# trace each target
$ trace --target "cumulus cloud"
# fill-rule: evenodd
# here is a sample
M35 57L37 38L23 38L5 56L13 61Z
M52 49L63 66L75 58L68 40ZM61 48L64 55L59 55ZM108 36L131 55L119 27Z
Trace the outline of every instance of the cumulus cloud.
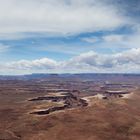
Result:
M81 54L81 55L76 57L72 59L68 62L66 63L69 64L75 64L73 65L81 64L95 67L99 68L103 68L107 69L114 68L118 66L120 66L128 64L133 64L140 65L140 49L131 49L131 50L120 53L114 54L100 54L92 51L87 53Z
M4 66L6 66L11 69L17 69L21 70L25 69L23 70L32 69L30 70L35 69L45 69L49 70L47 69L52 69L57 66L57 62L48 58L41 58L43 59L31 60L33 61L26 60L22 60L15 62L8 63Z
M84 32L89 32L105 30L112 30L112 29L120 27L128 23L128 21L118 10L115 6L107 4L105 1L93 0L38 0L4 0L0 0L0 33L4 33L31 32L47 32L51 34L76 34Z
M29 61L25 60L18 61L16 62L12 62L1 65L2 69L0 71L2 71L4 70L4 68L7 73L11 72L15 72L19 74L29 73L38 72L47 72L51 73L55 72L60 73L68 72L72 73L79 72L139 72L140 70L140 48L138 49L131 49L131 50L120 53L112 54L100 54L96 52L92 51L85 53L84 53L69 60L65 61L60 61L60 62L52 60L52 59L45 58L36 60Z

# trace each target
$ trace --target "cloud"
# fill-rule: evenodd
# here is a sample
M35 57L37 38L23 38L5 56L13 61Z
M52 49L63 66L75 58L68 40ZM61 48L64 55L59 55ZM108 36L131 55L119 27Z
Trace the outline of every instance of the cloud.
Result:
M68 61L64 63L64 69L68 70L69 72L69 69L78 72L93 72L102 73L100 72L106 73L110 72L111 73L119 73L123 72L125 73L132 72L136 73L140 71L140 48L134 49L134 48L132 49L121 53L111 54L103 54L97 53L93 51L87 52L89 53L84 53L76 57L75 57Z
M89 43L103 42L106 43L106 42L113 43L118 43L122 42L127 39L129 35L117 34L112 34L108 35L100 36L97 37L93 36L81 38L81 40Z
M103 41L106 43L112 43L112 46L116 44L119 46L120 45L127 48L140 48L140 29L138 26L134 31L133 33L129 34L115 34L109 35L102 37Z
M85 53L82 54L78 56L74 57L69 60L65 61L57 61L47 58L40 59L36 60L28 61L30 60L23 60L15 62L10 62L5 64L1 64L1 68L0 72L5 72L10 73L10 72L18 74L32 73L36 72L59 73L64 73L68 72L72 73L81 72L113 72L117 73L126 72L124 73L133 72L139 72L140 70L140 48L136 48L138 49L132 49L121 53L111 54L102 54L92 51Z
M124 35L120 35L115 34L113 35L104 36L103 39L103 40L107 42L116 42L114 43L119 42L120 42L125 40L125 36Z
M83 41L87 42L91 44L98 43L98 47L109 48L113 50L115 48L119 48L119 49L123 48L128 49L136 48L140 48L140 26L138 25L134 27L133 26L131 33L123 33L123 32L119 34L117 33L112 33L105 35L101 35L97 37L93 36L82 38L80 39Z
M52 69L57 66L57 62L48 58L41 58L43 59L31 60L33 61L26 60L22 60L15 62L7 63L6 66L11 69L15 69L24 70L22 69L26 70L31 69L37 69L35 70L40 69L44 69L44 68L48 70L48 69Z
M119 72L135 72L140 71L140 56L140 31L139 22L136 20L134 15L135 7L133 7L133 18L128 9L124 12L124 5L130 8L132 4L126 5L127 3L120 4L120 0L112 1L114 0L9 0L0 0L0 40L8 44L9 43L14 49L10 54L6 53L7 57L13 56L12 52L13 53L16 53L16 47L22 45L12 41L12 44L6 40L20 39L27 38L50 37L52 38L57 36L61 43L55 43L55 40L52 44L46 41L44 46L41 46L41 41L38 43L40 47L36 47L33 43L28 50L27 47L31 44L22 44L27 45L25 50L22 46L20 52L27 50L36 52L39 51L40 55L42 51L53 52L65 53L65 55L76 55L82 52L93 49L102 52L105 50L104 48L106 47L111 48L113 51L115 47L120 49L122 47L126 48L130 50L119 53L114 51L114 54L105 54L99 53L92 51L82 54L69 60L61 61L57 61L47 58L38 59L30 61L31 60L23 60L12 62L0 64L0 73L20 73L18 74L37 72ZM129 27L133 30L132 34L126 33L122 29L121 34L114 34L118 32L119 27ZM2 44L0 44L0 53L10 50L10 46ZM87 32L95 33L95 36L81 38L81 41L79 41L79 34L84 33L85 36L89 36ZM72 35L74 39L66 41L63 37L67 36ZM90 45L95 43L98 45L94 47ZM102 35L97 35L96 32L100 33L100 30ZM64 40L65 41L61 41L60 37L62 37ZM15 54L15 57L14 61L18 59ZM83 40L84 41L89 43L84 43L82 47ZM23 43L24 41L19 40ZM46 42L48 43L46 46ZM13 44L17 44L14 46ZM35 46L34 48L31 46Z
M2 53L8 51L11 47L7 45L0 44L0 53Z
M112 30L119 27L126 25L128 22L127 18L121 14L117 8L117 7L107 4L105 1L93 0L40 0L6 0L0 0L0 33L2 34L13 33L40 32L46 32L52 34L64 34L62 35L71 34L77 34L85 32L91 32L105 30Z
M89 43L95 43L101 40L100 39L99 37L92 36L94 37L87 37L81 38L81 40Z

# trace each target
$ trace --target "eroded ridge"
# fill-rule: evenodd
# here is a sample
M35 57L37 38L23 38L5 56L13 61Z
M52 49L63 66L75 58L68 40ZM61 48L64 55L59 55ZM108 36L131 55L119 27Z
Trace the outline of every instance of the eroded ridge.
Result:
M41 101L45 100L53 102L57 102L58 104L58 106L56 106L49 108L45 110L41 110L30 113L32 114L43 115L53 113L51 112L61 111L67 109L79 107L83 107L88 106L88 102L86 100L79 98L75 96L71 93L67 93L67 94L57 96L53 96L39 97L28 100L31 101ZM63 105L59 105L60 102Z

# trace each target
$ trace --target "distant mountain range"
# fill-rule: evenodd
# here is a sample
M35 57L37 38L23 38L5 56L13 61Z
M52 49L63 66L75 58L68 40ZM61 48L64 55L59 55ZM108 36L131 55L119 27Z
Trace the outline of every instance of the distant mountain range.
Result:
M116 79L120 78L131 79L131 78L133 79L137 78L135 79L140 79L140 74L115 74L99 73L88 73L72 74L67 73L63 74L52 74L38 73L34 73L36 74L22 75L13 76L9 75L0 75L0 80L25 80L40 79L52 79L50 78L55 79L59 78L70 79L72 78L77 79L75 78L82 79L90 79L88 80L106 79L106 80L115 78Z

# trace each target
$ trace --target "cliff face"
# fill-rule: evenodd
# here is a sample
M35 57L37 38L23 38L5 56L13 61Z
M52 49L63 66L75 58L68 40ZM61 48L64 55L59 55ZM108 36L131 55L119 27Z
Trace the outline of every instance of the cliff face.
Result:
M88 106L88 104L86 100L80 98L80 100L76 95L75 97L72 93L68 92L67 94L60 96L53 96L39 97L28 100L31 101L42 101L44 100L54 102L60 103L58 102L63 102L63 105L60 106L60 105L49 108L45 110L32 112L31 114L43 115L52 113L53 112L67 109L71 108L82 107Z

